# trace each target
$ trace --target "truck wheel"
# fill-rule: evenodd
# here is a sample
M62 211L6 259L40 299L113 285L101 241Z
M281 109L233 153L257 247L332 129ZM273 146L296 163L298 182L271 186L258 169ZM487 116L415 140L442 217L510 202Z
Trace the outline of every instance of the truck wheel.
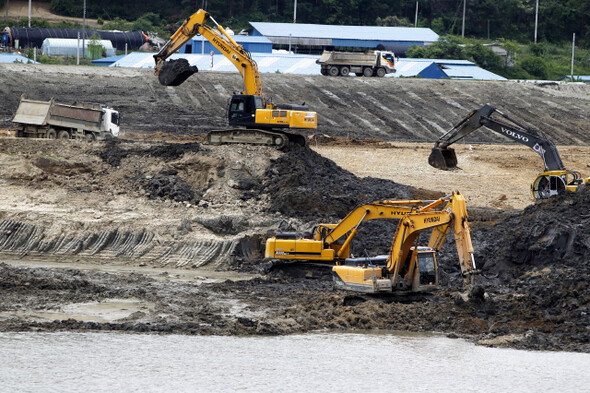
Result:
M376 71L376 76L379 77L384 77L386 73L386 72L384 68L378 68Z
M373 69L369 67L367 67L363 69L363 74L361 74L365 77L372 77L373 75Z
M85 136L86 141L89 143L90 143L96 140L96 139L95 135L91 133L87 133Z
M344 66L342 67L341 67L340 71L340 75L344 76L348 76L350 72L350 69L348 67Z
M59 140L60 139L70 139L70 133L69 135L68 131L63 130L59 132L57 136Z
M45 137L48 139L55 139L57 138L57 134L55 130L53 129L49 129L46 134Z
M325 76L329 75L328 74L328 70L323 68L321 70L321 74Z
M328 72L330 76L338 76L340 71L339 71L338 67L334 66L333 66L329 68Z

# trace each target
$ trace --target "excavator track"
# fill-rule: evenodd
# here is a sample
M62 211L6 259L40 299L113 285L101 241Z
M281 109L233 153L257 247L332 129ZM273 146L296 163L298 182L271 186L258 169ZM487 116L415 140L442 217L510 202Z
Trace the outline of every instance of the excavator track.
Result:
M285 148L290 145L306 146L306 141L305 137L296 134L292 134L274 130L273 131L260 129L245 129L235 128L237 129L218 130L210 131L207 136L207 142L212 145L233 144L246 144L270 146L280 149Z

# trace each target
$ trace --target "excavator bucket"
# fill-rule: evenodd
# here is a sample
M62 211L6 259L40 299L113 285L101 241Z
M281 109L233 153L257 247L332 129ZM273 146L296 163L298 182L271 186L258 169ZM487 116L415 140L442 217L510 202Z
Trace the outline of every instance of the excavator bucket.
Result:
M428 159L429 164L434 167L439 169L446 170L456 168L457 164L457 158L454 149L450 148L446 148L434 147Z
M158 78L160 83L165 86L177 86L181 84L192 75L198 71L197 66L190 66L188 60L184 59L178 59L176 60L170 60L164 62L158 74Z

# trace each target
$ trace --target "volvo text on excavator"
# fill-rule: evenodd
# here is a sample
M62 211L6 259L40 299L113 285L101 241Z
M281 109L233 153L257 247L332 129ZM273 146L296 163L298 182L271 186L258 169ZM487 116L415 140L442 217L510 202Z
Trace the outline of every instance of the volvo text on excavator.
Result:
M466 285L472 286L478 273L475 264L464 197L456 190L451 195L432 201L413 200L393 201L379 201L363 205L356 208L337 224L318 224L308 236L301 236L291 233L279 234L267 240L265 257L269 259L323 263L332 265L332 276L337 286L353 291L371 293L399 293L432 291L438 284L438 268L436 256L450 230L454 235L461 269ZM373 219L398 219L399 221L388 255L362 258L351 258L351 242L362 223ZM430 230L430 238L427 246L415 245L420 233Z
M305 145L305 138L300 135L282 132L281 129L297 128L302 129L315 129L317 125L317 114L304 105L284 104L274 104L264 99L257 65L250 53L240 45L204 10L199 10L184 21L182 25L172 36L159 52L155 56L155 72L162 84L168 86L178 86L198 70L195 66L191 67L186 59L165 61L195 35L200 34L225 56L239 71L244 81L244 92L232 96L228 110L229 127L244 127L225 130L212 131L208 133L208 141L212 144L237 143L262 144L281 148L290 143L294 144ZM215 29L207 25L207 21L212 21L217 27Z
M457 164L456 152L449 146L483 126L513 140L529 147L542 157L544 165L544 171L537 175L531 186L531 192L534 199L545 199L556 195L566 190L575 191L589 182L590 178L582 178L579 172L567 170L564 165L554 143L544 134L540 131L521 124L487 103L479 109L473 111L454 127L439 138L431 152L428 161L431 166L444 170L456 168ZM495 113L511 123L509 124L491 117Z

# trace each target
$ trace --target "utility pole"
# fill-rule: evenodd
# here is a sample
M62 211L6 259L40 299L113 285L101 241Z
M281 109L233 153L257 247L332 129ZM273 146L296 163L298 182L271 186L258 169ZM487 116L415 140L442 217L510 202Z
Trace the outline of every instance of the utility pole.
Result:
M84 0L83 5L83 24L82 43L82 57L85 58L85 46L86 26L86 0Z
M465 26L465 22L466 6L466 1L468 0L463 0L463 11L462 28L462 37L464 37Z
M28 7L28 27L31 28L31 6L32 0L29 0Z
M574 63L575 45L575 33L573 33L572 48L571 67L571 81L575 80L574 79Z
M418 15L418 1L416 1L415 17L415 27L417 27Z
M537 37L538 21L538 16L539 0L536 0L535 19L534 38L534 42L536 45L537 41Z
M297 0L294 0L294 10L293 23L296 23L297 5Z

